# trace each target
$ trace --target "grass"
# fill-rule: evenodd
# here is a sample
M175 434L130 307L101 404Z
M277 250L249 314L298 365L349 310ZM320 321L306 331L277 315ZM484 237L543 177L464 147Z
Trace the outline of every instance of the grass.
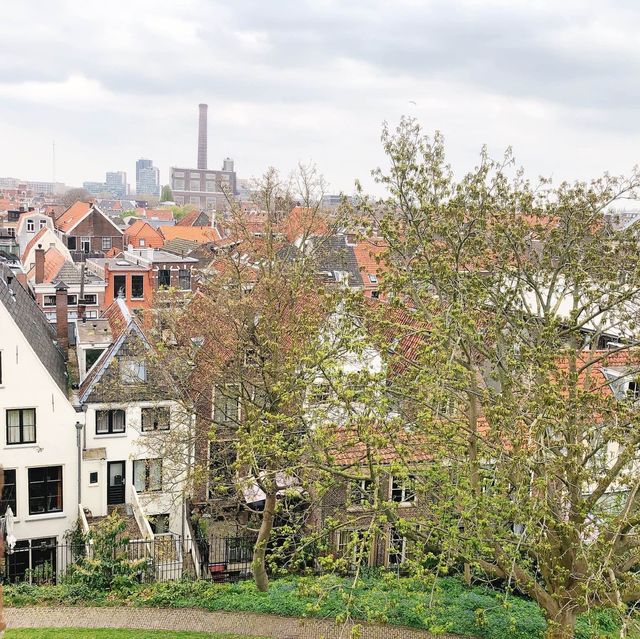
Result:
M82 586L66 585L37 587L24 584L5 588L6 606L39 605L74 605L185 608L273 614L288 616L343 619L347 613L357 620L404 625L437 633L453 633L483 639L538 639L544 636L546 624L540 608L530 600L481 586L466 587L459 578L399 578L390 574L362 578L354 588L350 580L331 575L273 580L267 593L258 592L251 581L234 584L218 584L205 581L168 582L136 586L132 589L107 592L89 590ZM576 639L603 639L619 637L619 626L612 611L598 610L579 618Z
M242 639L247 636L233 634L181 632L169 631L153 631L106 629L68 629L16 629L7 631L5 635L6 639Z

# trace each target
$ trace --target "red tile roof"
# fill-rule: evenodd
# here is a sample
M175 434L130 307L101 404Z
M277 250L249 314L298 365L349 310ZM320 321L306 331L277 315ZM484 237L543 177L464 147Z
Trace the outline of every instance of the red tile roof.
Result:
M56 221L56 227L63 232L67 232L70 230L88 214L92 207L92 203L78 201L69 207Z
M66 261L64 256L55 248L50 248L45 252L44 259L44 276L43 283L52 283L55 279ZM28 272L28 279L35 279L35 266Z
M322 212L308 208L309 207L296 206L290 212L280 223L280 230L290 242L294 242L303 236L307 237L315 235L327 235L329 232L329 225Z
M158 229L166 241L178 238L194 241L200 243L204 243L214 241L218 241L222 238L215 227L207 226L194 227L190 226L175 226L160 226Z
M163 208L159 209L145 209L143 214L147 219L156 218L161 221L171 221L175 218L171 209Z

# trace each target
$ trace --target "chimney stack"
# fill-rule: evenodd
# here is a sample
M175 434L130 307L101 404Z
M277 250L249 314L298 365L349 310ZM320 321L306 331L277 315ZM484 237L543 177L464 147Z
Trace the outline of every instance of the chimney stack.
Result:
M208 104L199 104L199 116L198 139L198 148L197 169L207 169L207 114Z
M44 282L45 264L45 252L40 243L35 251L35 284L40 284Z
M65 357L69 347L68 332L68 312L67 287L63 282L59 282L56 286L56 331L58 344L65 354Z

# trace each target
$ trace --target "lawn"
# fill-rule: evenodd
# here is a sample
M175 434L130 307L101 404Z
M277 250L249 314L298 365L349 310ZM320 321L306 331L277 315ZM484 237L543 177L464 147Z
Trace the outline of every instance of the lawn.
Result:
M6 639L246 639L245 635L230 634L163 631L124 630L116 629L16 629L7 631L5 635Z
M459 578L399 578L390 574L361 578L355 586L350 579L333 576L287 578L272 581L268 593L258 592L251 581L229 584L220 584L204 581L189 581L148 584L108 591L99 591L72 584L53 586L30 586L26 584L5 587L5 602L7 606L98 606L180 608L199 608L209 610L271 614L298 617L311 617L342 620L348 613L354 620L404 625L437 633L453 633L481 639L543 639L546 626L542 612L537 604L523 597L482 586L467 587ZM613 611L597 610L579 618L576 639L598 639L619 637L619 626Z

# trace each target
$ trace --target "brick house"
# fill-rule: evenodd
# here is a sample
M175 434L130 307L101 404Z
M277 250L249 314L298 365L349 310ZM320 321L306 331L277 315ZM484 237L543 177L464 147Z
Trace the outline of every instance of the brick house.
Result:
M103 256L110 250L115 248L120 250L124 249L123 230L119 227L93 203L79 201L70 206L55 222L57 232L69 250L75 261L80 261L88 257L98 257Z
M161 248L164 243L164 238L162 234L147 222L143 220L137 220L124 230L124 243L125 247L142 248Z

